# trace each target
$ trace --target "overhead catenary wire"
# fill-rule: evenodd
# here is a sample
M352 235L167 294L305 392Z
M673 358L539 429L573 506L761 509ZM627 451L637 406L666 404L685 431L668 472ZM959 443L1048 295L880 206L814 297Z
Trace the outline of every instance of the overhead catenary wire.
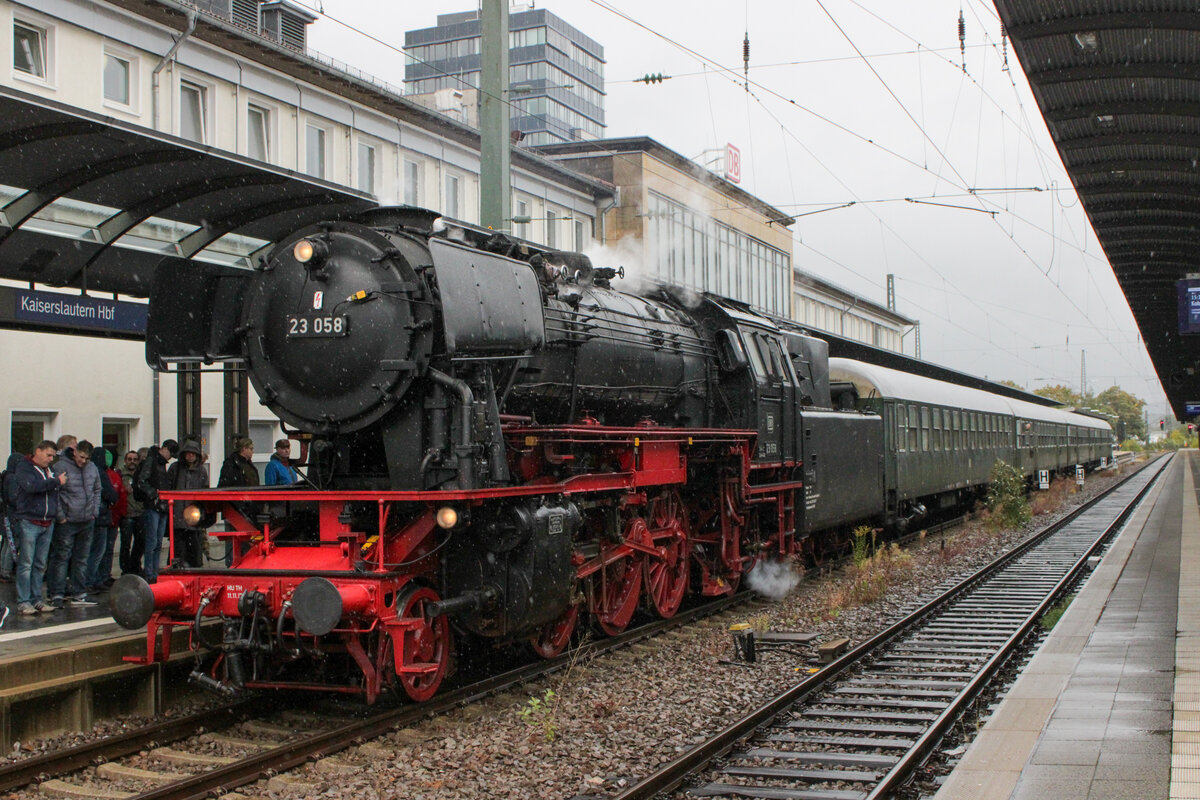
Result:
M862 141L865 141L877 148L911 164L920 168L924 168L923 165L917 164L910 159L908 159L901 154L895 152L886 147L879 145L878 143L872 142L868 139L860 134L841 125L832 120L828 119L817 113L805 108L799 104L792 100L787 99L775 91L768 88L763 89L773 96L784 100L791 105L800 109L814 116L822 119L826 122L847 133ZM1027 250L1016 242L1015 234L1010 232L1006 234L1018 247L1025 256L1036 266L1036 261L1029 255ZM381 43L390 48L399 52L403 52L403 50L387 44L377 38L360 30L358 32L365 36L367 36L373 40ZM1090 255L1093 259L1098 257L1091 253L1089 253L1083 249L1072 243L1067 243L1068 245L1073 247L1086 255ZM602 152L608 152L617 158L622 158L621 154L612 152L606 148L601 147L597 147L596 150ZM1022 136L1028 136L1028 127L1022 129L1020 128ZM611 9L611 4L600 3L592 0L602 7L607 7ZM1028 122L1028 118L1024 114L1025 109L1022 105L1022 116L1024 117L1024 121ZM1030 223L1026 219L1026 223L1029 224L1036 229L1043 230L1034 224ZM705 62L702 58L702 63L713 63L715 68L719 68L719 65L716 65L715 62ZM937 52L929 48L925 48L925 50L931 53L935 53ZM786 130L786 127L780 121L781 129ZM745 80L745 83L749 84L753 84L756 82ZM911 246L906 242L904 244L912 250ZM761 99L756 98L756 101L762 104ZM683 185L673 181L677 185L683 187ZM340 20L333 20L343 25ZM354 30L358 30L350 26L346 26ZM869 201L863 200L864 205ZM868 279L869 282L873 283L875 282ZM323 16L329 17L328 13ZM902 238L898 237L899 240L903 241ZM500 99L507 102L504 98ZM685 45L684 47L685 51L687 49ZM989 96L989 99L995 100ZM982 90L982 86L978 88ZM510 107L513 104L509 103ZM1006 118L1011 118L1006 115ZM330 19L334 19L331 16ZM1043 155L1040 152L1039 155ZM927 168L926 171L930 171ZM964 186L959 188L965 188ZM1052 232L1051 235L1055 235ZM1039 148L1035 148L1035 150Z

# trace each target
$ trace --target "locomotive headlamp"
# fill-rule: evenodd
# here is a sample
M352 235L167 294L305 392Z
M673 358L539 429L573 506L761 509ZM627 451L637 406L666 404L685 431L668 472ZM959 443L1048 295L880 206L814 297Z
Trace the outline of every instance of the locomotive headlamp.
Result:
M295 260L309 268L320 267L328 257L328 246L318 239L302 239L293 246L293 254Z
M203 518L203 511L198 505L189 505L183 510L182 519L186 526L191 527L198 527Z
M450 506L443 506L437 510L435 517L436 524L440 527L447 530L457 526L459 519L459 515L456 509Z

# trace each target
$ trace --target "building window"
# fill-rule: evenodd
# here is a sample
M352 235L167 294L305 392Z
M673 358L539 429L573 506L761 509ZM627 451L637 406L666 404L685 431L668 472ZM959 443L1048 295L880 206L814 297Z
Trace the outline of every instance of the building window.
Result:
M404 193L403 200L405 204L412 206L418 206L420 202L421 164L417 162L404 160Z
M10 452L18 453L27 455L31 454L38 443L52 437L51 424L54 415L50 413L26 412L13 411L11 415L10 440Z
M274 452L274 443L276 439L276 424L269 421L249 421L249 435L255 446L253 461L259 464L266 464Z
M326 133L324 129L309 124L306 129L306 154L305 171L308 175L319 178L324 178L326 173Z
M102 445L113 455L115 468L120 470L124 454L131 448L132 432L135 423L128 420L112 419L102 419Z
M517 222L514 226L514 234L520 238L524 239L528 239L528 232L529 224L526 222ZM516 212L515 217L528 218L529 214L528 209L528 202L519 199L516 204Z
M549 248L553 249L557 247L557 239L556 234L557 220L555 212L548 210L546 212L546 244Z
M207 88L183 80L180 85L180 137L204 144L207 140L206 120L207 104Z
M584 249L584 222L576 219L574 222L575 246L575 250L581 253Z
M443 213L452 218L459 218L459 179L456 175L447 174L445 177L445 193Z
M104 57L103 80L103 95L106 101L126 106L131 106L131 62L127 59L108 53Z
M48 30L23 22L14 22L13 29L14 60L13 65L18 72L44 80L48 79L47 65L49 60Z
M357 149L358 155L358 165L357 188L361 191L370 194L375 194L375 148L360 142Z
M270 110L250 104L247 109L247 154L252 158L267 163L270 159L270 136L269 132Z

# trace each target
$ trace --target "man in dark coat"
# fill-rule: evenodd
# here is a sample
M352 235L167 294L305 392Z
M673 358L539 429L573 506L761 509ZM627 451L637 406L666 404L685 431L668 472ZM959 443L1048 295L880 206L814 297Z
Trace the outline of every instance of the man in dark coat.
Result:
M143 517L144 555L144 576L147 582L152 584L156 582L163 538L166 534L168 519L166 502L158 499L159 491L168 488L167 467L168 461L178 453L179 445L174 439L167 439L157 448L151 447L139 470L135 486L137 495L144 506Z
M58 452L54 442L45 439L37 445L32 454L17 464L13 515L18 523L18 557L16 575L18 610L23 616L58 610L55 606L43 602L43 580L50 546L58 513L58 491L69 480L65 474L55 476L49 468Z

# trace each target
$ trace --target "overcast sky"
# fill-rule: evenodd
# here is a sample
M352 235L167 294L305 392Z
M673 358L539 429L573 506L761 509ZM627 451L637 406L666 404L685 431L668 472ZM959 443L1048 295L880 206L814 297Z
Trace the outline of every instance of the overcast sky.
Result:
M605 46L608 136L648 135L690 158L732 142L743 152L742 187L799 219L793 227L795 266L882 304L886 301L886 274L895 274L898 312L920 321L922 358L993 379L1012 379L1032 390L1047 384L1081 385L1081 354L1086 353L1087 385L1094 393L1116 384L1149 402L1150 416L1161 416L1167 404L1128 307L1068 179L1011 47L1005 72L998 15L989 1L929 0L909 4L889 0L653 0L546 0L539 3ZM436 14L470 9L473 3L301 0L326 14L310 28L310 47L401 86L404 31L436 24ZM750 93L741 81L743 36L750 38ZM674 77L655 86L631 82L639 76L661 72ZM965 73L958 32L959 8L965 16ZM364 30L396 50L379 44L345 26Z

